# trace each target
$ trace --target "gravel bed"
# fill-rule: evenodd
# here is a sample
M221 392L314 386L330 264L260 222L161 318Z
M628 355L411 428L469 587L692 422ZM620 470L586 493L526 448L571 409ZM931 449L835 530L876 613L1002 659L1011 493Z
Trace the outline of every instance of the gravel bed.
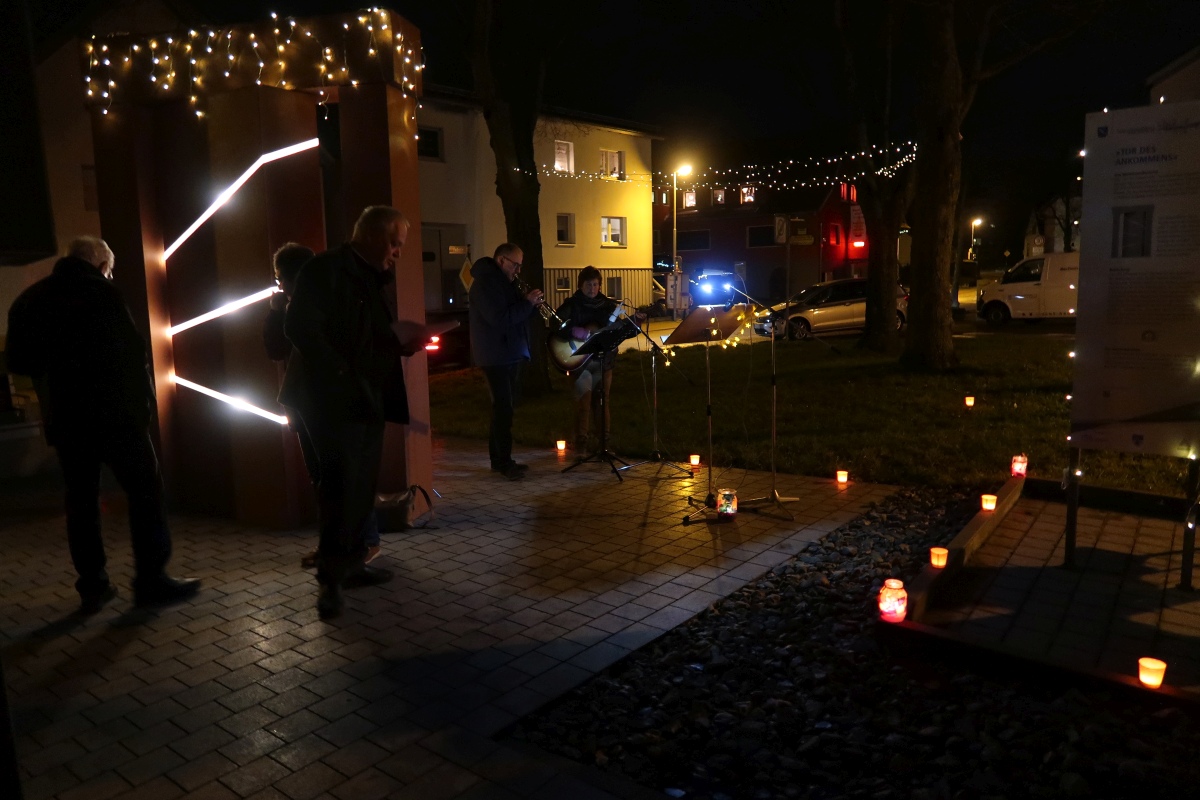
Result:
M672 797L741 800L745 798L1011 798L1180 798L1200 796L1200 717L1194 712L1092 686L1049 685L1035 673L1006 675L886 646L875 638L877 593L885 577L912 578L925 563L929 546L947 543L974 514L979 491L904 489L679 628L658 639L552 705L520 721L509 734L556 754L617 773Z

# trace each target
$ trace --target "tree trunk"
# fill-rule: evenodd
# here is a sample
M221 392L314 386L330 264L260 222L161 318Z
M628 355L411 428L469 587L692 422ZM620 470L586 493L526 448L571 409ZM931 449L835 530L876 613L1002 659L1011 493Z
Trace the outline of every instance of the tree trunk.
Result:
M516 25L521 19L510 7L508 19L497 17L492 0L477 0L474 24L474 45L471 58L474 82L481 101L497 169L495 184L505 217L507 241L522 247L523 259L520 277L531 286L545 289L539 207L540 186L538 166L534 157L534 136L538 119L545 68L545 55L538 56L539 47L526 48L518 46L528 37L527 26ZM547 333L545 322L540 314L533 314L529 321L531 365L525 385L532 395L551 389L548 355L545 345ZM515 46L528 55L512 59L509 49Z
M894 178L863 181L862 206L870 249L868 257L868 295L866 327L860 344L863 348L882 353L896 353L899 346L897 327L897 303L896 288L899 278L897 246L898 235L910 198L907 189L911 184L911 175L903 174Z
M912 292L909 305L910 325L901 362L914 368L938 371L949 369L958 364L953 345L950 299L954 228L961 173L961 138L959 130L963 105L963 87L954 32L954 18L937 7L921 7L917 12L926 16L922 28L929 33L923 81L924 96L919 111L920 134L915 168L916 198L913 211Z

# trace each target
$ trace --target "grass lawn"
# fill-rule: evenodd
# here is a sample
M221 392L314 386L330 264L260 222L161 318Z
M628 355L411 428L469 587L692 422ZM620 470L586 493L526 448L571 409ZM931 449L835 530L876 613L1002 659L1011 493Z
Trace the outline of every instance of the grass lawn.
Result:
M831 478L837 469L849 469L852 479L903 485L998 485L1006 479L1013 454L1027 453L1030 476L1058 480L1067 466L1072 339L1004 332L954 340L961 366L950 373L935 375L907 372L893 359L857 351L854 338L835 339L839 354L812 340L778 344L778 471ZM770 350L766 343L711 351L714 462L716 466L770 470ZM708 458L705 406L705 352L701 346L680 349L668 368L658 365L659 442L672 459L684 462L690 452ZM629 460L643 457L652 450L650 359L647 353L631 352L620 355L615 374L610 449ZM470 369L430 376L433 432L487 440L489 394L481 371ZM1181 496L1186 463L1178 459L1085 451L1082 464L1086 484ZM556 439L572 439L572 407L567 378L556 375L552 393L526 399L515 415L514 440L523 445L552 448ZM966 409L963 397L975 395L975 408Z

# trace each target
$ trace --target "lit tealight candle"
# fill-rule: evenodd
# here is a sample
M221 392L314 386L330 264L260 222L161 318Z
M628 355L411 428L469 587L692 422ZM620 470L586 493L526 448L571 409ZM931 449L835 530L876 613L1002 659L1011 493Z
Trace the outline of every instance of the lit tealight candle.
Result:
M931 565L936 568L943 568L946 566L948 557L948 549L943 547L932 547L930 550Z
M1138 660L1139 672L1139 679L1144 686L1156 689L1160 687L1163 681L1167 664L1163 661L1155 658L1143 657Z
M879 593L878 604L881 619L888 622L902 622L906 617L907 593L901 580L890 578L885 581Z
M690 462L691 466L700 466L700 455L696 454L690 454Z
M975 404L975 397L969 395L965 397L965 404L967 408L972 408Z
M1028 464L1028 457L1024 454L1013 456L1011 464L1011 475L1014 477L1026 477Z
M844 470L838 470L836 473L836 481L839 486L845 486L848 482L848 471Z
M981 506L984 511L995 511L997 500L997 495L987 494L983 494L981 497Z
M566 446L567 444L565 440L556 440L556 447L557 451L562 452L566 450Z

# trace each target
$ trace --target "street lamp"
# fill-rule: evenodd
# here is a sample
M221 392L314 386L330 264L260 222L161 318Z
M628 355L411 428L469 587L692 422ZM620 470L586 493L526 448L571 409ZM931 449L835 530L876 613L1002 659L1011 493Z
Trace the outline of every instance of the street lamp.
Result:
M982 218L975 218L971 223L971 242L969 250L972 255L974 255L975 233L977 226L981 225L983 222ZM968 260L974 260L973 258Z
M691 174L692 168L688 163L678 167L672 174L672 269L677 288L681 279L677 250L677 211L678 207L677 184L677 176L681 175L686 176ZM667 299L671 306L672 320L676 318L675 300Z
M677 195L677 176L686 176L690 175L692 169L690 165L685 164L678 167L676 171L672 173L672 182L673 186L672 197L672 220L673 224L672 235L672 266L673 270L678 270L677 241L677 210L678 206Z

